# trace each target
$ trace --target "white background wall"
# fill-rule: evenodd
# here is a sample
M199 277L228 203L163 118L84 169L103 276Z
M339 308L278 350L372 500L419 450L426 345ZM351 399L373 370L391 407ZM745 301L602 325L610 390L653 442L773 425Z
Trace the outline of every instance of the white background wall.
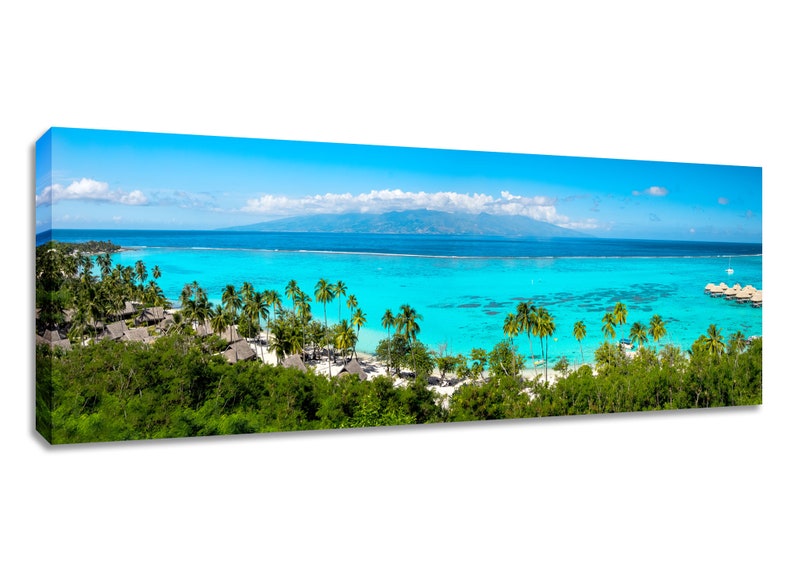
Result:
M772 2L561 2L291 2L288 9L233 2L184 4L140 0L133 3L79 2L6 3L0 11L0 138L2 150L5 327L2 331L5 372L0 399L0 529L0 573L134 574L307 573L454 573L767 574L791 573L792 453L792 381L785 361L790 346L787 322L792 144L791 35L786 14ZM429 427L397 430L261 436L49 449L32 430L32 344L33 143L50 125L762 166L764 170L765 404L760 408Z

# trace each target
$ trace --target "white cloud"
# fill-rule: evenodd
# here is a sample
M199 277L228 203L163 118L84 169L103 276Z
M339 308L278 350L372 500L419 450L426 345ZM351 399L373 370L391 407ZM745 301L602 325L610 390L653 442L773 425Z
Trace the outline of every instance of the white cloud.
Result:
M74 181L69 185L54 184L46 187L36 197L36 205L53 204L60 201L73 200L84 200L117 203L129 205L143 205L148 203L147 197L139 189L126 193L120 190L111 190L108 183L86 178Z
M718 203L721 205L725 205L729 204L729 199L724 197L720 197L719 199L718 197Z
M670 193L666 188L657 186L652 186L642 191L634 191L631 193L635 196L647 196L662 197L666 196Z
M503 190L497 198L487 194L463 194L455 192L408 192L396 189L392 190L374 190L365 194L328 194L294 198L269 194L248 200L242 211L266 214L270 217L275 218L298 215L325 214L336 214L352 212L375 213L415 209L424 209L454 213L486 213L500 215L520 215L563 226L572 225L567 217L556 212L556 198L541 196L519 196Z

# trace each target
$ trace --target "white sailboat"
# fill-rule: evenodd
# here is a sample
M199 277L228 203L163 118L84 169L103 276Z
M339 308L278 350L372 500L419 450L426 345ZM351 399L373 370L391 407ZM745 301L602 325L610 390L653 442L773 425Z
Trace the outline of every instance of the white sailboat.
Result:
M725 271L730 275L734 273L734 271L732 267L731 266L731 257L729 257L729 265L727 269Z

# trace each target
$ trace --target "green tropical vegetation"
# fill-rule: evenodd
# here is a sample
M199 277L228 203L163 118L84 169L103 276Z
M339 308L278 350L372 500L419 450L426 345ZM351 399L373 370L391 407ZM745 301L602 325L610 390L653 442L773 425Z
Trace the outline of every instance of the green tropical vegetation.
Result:
M333 285L320 278L313 295L323 307L322 322L311 317L311 298L291 279L282 294L293 305L283 308L281 292L270 289L258 291L249 283L226 285L214 306L198 282L186 283L179 296L179 307L168 323L146 324L147 341L125 341L104 337L107 325L121 321L130 328L138 325L137 312L130 316L126 307L169 306L157 283L163 272L140 261L131 267L112 266L112 245L75 246L52 242L36 247L36 334L63 334L70 346L57 346L42 338L36 345L36 427L52 444L377 426L748 405L761 404L762 338L747 338L740 330L723 336L723 329L711 323L686 351L663 341L667 333L664 319L654 314L647 323L636 319L628 328L632 351L622 342L613 342L618 328L627 323L628 309L620 303L605 313L602 322L603 341L587 365L581 346L588 332L583 320L568 327L557 326L552 310L523 301L503 319L504 337L490 350L475 348L468 354L447 355L443 347L434 353L419 338L423 316L408 303L384 311L379 321L386 333L375 349L375 359L386 366L386 375L361 379L356 373L330 377L314 370L327 362L329 372L337 353L342 364L358 357L355 345L368 317L351 293L347 299L349 318L342 318L341 299L348 289L342 280ZM564 356L552 366L557 378L549 379L550 347L557 334L578 340L582 363L573 369ZM253 361L230 362L225 355L233 328L259 352ZM527 334L531 363L517 351L514 338ZM326 306L338 297L338 324L329 324ZM277 366L258 361L267 349L276 354ZM297 354L309 369L281 365ZM442 395L435 385L456 385L453 393ZM539 341L541 360L535 360L532 339Z

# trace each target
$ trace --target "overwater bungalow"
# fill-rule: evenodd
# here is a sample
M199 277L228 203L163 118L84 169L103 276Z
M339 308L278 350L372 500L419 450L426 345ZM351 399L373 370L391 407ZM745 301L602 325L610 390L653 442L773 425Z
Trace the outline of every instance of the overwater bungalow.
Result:
M762 305L762 290L758 290L751 296L750 301L753 307L761 307Z

